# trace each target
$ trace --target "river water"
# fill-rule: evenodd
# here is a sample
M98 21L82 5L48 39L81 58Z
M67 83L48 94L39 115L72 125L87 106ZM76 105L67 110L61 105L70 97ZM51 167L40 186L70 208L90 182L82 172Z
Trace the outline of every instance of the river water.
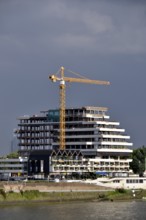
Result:
M130 201L126 202L75 202L67 204L68 203L52 204L27 205L15 206L10 206L0 207L0 220L98 220L116 220L114 219L121 220L145 220L146 218L146 202L138 201Z

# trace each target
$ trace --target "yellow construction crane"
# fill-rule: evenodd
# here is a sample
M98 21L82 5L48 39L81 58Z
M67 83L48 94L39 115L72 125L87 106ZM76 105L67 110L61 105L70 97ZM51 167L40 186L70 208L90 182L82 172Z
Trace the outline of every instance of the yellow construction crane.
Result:
M49 79L53 82L60 81L60 125L59 123L60 131L60 139L59 137L60 145L60 150L65 150L65 82L71 82L86 83L91 84L106 85L110 85L110 82L106 81L92 80L84 78L74 78L66 77L64 76L64 72L65 68L63 67L61 67L59 71L61 76L59 77L55 75L53 75L49 76Z

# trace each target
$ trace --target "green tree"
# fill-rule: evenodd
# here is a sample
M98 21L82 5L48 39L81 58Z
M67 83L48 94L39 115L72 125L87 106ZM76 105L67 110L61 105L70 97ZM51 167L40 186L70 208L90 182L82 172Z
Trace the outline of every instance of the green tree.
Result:
M136 175L137 174L138 174L142 176L144 171L145 171L145 164L146 152L146 148L144 145L143 147L133 150L132 159L134 160L130 163L130 167Z
M18 158L19 156L18 152L14 152L9 154L5 157L10 158Z

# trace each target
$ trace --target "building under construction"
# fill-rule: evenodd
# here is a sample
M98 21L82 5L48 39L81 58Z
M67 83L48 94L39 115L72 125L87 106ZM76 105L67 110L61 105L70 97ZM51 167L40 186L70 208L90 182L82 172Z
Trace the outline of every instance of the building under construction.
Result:
M100 174L119 176L128 176L130 171L129 168L129 163L133 160L129 159L132 152L131 146L133 144L129 142L130 136L125 134L125 130L119 127L120 123L118 122L112 121L107 113L108 108L85 106L87 107L75 108L70 108L65 110L65 149L60 151L60 138L59 134L60 130L59 123L59 109L50 110L42 112L38 115L28 116L23 116L18 118L19 121L18 126L17 135L19 143L19 151L21 156L28 156L29 160L28 162L29 166L29 174L45 176L51 173L67 174L92 172Z

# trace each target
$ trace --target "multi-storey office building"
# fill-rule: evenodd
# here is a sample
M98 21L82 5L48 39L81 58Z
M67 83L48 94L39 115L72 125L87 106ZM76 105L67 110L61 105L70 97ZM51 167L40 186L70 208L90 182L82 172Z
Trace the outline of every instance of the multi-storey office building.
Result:
M44 112L44 116L22 117L18 119L20 120L18 134L20 149L20 153L24 155L33 151L34 150L51 150L49 163L50 169L49 167L50 172L60 172L64 173L81 172L88 172L105 173L119 175L128 175L129 171L129 162L131 162L130 155L133 151L129 148L133 144L129 142L130 136L126 135L124 129L119 128L120 122L111 121L109 116L107 114L107 108L97 107L91 107L87 106L87 107L72 109L66 109L66 151L58 151L59 147L59 110L51 110Z

